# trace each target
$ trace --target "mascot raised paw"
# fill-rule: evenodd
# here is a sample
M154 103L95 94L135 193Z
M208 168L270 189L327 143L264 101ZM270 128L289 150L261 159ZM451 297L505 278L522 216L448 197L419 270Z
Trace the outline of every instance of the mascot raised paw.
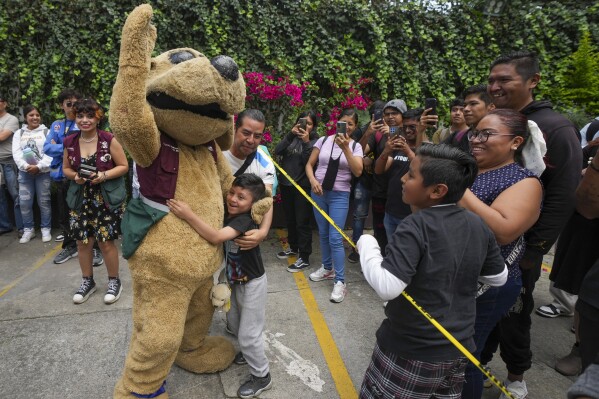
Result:
M185 221L169 213L166 201L174 197L186 202L204 220L216 228L222 228L224 212L223 198L233 179L229 166L221 152L231 145L233 134L233 115L244 108L245 84L236 64L230 57L220 56L210 59L197 51L189 48L174 49L152 58L157 29L151 24L152 8L147 4L134 9L128 17L123 29L118 73L111 100L110 121L113 132L135 161L141 196L131 201L123 218L123 256L128 259L133 283L133 331L123 373L114 390L114 398L131 398L138 397L167 398L165 380L173 363L193 373L209 373L223 370L231 364L235 354L233 345L226 338L207 336L214 310L211 297L213 275L222 263L223 252L221 247L210 244L199 236Z

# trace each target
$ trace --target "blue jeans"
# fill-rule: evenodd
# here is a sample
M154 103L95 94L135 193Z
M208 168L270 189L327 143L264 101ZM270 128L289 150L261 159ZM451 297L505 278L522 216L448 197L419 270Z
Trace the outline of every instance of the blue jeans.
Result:
M315 218L318 226L320 243L322 258L322 263L325 269L330 270L334 267L335 273L335 282L339 281L344 282L344 268L345 254L342 235L322 216L318 210L314 209ZM342 229L344 228L349 206L349 199L350 193L341 191L324 191L323 195L319 196L312 193L312 198L319 207Z
M476 299L476 313L474 338L476 349L473 354L477 359L481 359L481 353L489 335L503 316L507 315L510 308L514 305L522 287L522 281L521 277L513 278L509 276L504 286L500 287L492 287ZM465 381L462 394L462 399L480 399L482 395L483 384L482 372L471 363L469 363L466 368Z
M51 228L51 178L49 173L39 173L34 175L21 171L19 173L19 193L21 209L24 227L30 229L34 229L33 199L36 195L37 201L40 211L41 221L41 228Z
M388 241L389 242L391 241L391 237L392 237L398 225L402 222L404 218L400 218L393 216L386 212L384 218L384 225Z
M17 230L23 230L23 222L21 214L19 198L18 170L15 164L0 164L0 168L2 169L3 178L9 193L13 200L14 206L14 213ZM8 208L8 204L4 188L0 187L0 230L12 230L12 223L9 219Z
M355 244L363 233L366 218L368 217L371 195L371 190L366 187L358 180L354 190L354 212L352 228L353 231L352 236L352 240Z

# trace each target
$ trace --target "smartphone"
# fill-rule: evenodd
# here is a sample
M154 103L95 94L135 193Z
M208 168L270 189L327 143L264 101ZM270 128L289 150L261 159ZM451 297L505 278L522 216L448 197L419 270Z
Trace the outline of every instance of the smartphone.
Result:
M345 136L347 132L347 124L346 122L338 121L336 127L336 135L343 135Z
M392 137L393 137L398 134L398 130L397 127L393 126L390 126L389 129L389 136Z
M425 100L425 104L424 106L425 110L430 108L433 110L429 111L428 115L437 115L436 106L437 108L437 99L435 98L426 98Z
M375 123L376 122L380 120L381 122L383 118L383 111L381 110L376 110L373 115Z
M299 128L306 130L307 126L307 118L301 118L298 120Z

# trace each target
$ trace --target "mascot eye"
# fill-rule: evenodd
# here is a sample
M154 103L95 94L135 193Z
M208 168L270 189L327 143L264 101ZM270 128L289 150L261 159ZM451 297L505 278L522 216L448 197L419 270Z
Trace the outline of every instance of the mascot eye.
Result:
M212 66L218 71L220 75L227 79L231 81L236 81L238 78L238 67L234 60L226 55L220 55L215 57L210 61Z
M171 53L169 56L169 60L170 60L172 64L178 64L192 59L196 57L190 52L186 51L181 51L179 52Z

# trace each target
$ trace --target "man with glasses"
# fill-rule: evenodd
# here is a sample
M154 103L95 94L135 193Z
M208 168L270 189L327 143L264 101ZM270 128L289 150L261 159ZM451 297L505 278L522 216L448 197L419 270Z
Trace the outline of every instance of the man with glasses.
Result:
M0 187L0 236L13 231L13 226L9 219L8 204L6 194L4 190L4 183L13 201L15 222L18 231L22 234L23 226L19 203L18 174L18 170L12 156L12 143L13 133L19 129L19 123L17 118L7 112L8 103L6 97L0 94L0 172L2 185Z
M80 130L75 121L75 114L71 111L75 102L82 98L80 93L73 89L63 89L58 97L59 104L64 113L65 118L54 121L51 126L44 145L44 152L53 158L51 165L50 175L55 187L59 218L61 225L62 232L57 235L55 241L62 241L62 251L58 253L54 259L54 263L61 264L78 255L76 242L70 233L69 218L69 209L66 203L66 196L70 181L63 176L62 165L64 148L63 147L63 142L66 137ZM93 251L93 266L100 266L103 262L103 258L96 242Z

